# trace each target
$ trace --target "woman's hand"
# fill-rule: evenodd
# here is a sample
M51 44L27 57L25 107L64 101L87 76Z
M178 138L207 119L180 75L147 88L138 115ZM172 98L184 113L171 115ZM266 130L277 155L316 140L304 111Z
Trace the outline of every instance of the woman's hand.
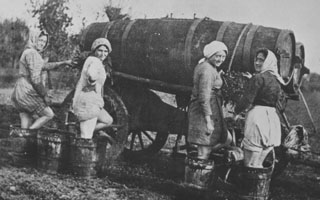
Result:
M213 121L212 121L210 116L205 116L206 125L207 129L207 133L210 133L210 135L213 131L214 130Z
M71 67L73 66L73 61L71 60L66 60L65 62L64 60L64 65L68 65L66 66Z
M246 73L242 73L243 76L249 79L253 78L252 77L252 74L248 72L244 72Z
M240 115L238 114L236 115L234 115L233 120L236 122L240 117Z
M233 119L235 122L239 120L244 120L245 118L244 114L242 113L238 114L233 117Z
M51 96L47 95L44 97L44 101L47 106L51 105L52 104L52 100Z
M214 127L211 121L207 122L206 125L208 130L208 134L209 132L210 134L214 131Z
M222 70L221 70L217 73L221 76L225 74L226 73Z

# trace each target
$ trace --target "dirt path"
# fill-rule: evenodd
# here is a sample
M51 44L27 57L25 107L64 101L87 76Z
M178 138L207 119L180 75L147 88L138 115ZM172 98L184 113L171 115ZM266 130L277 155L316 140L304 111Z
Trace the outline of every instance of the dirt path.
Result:
M30 168L22 168L8 167L0 167L0 199L13 199L17 200L40 199L51 199L55 200L60 199L88 199L115 200L128 199L132 200L157 199L170 199L167 196L148 191L144 189L128 188L125 184L121 184L111 181L107 178L95 178L87 179L77 178L66 175L49 175Z
M163 152L155 156L138 161L121 160L111 167L102 177L89 179L79 178L64 174L52 175L44 173L33 168L20 168L9 166L0 166L0 199L74 199L127 199L131 200L158 199L171 200L222 199L235 199L232 194L222 190L213 191L206 193L187 187L183 183L183 168L184 170L183 158L174 158L167 153ZM271 198L274 200L316 200L320 199L320 170L315 168L302 165L295 165L289 164L284 173L272 181L271 186Z

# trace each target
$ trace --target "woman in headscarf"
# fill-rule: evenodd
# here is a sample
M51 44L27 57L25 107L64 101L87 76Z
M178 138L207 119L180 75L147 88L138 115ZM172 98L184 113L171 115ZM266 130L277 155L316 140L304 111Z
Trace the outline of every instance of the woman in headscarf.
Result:
M43 83L41 74L43 70L49 70L54 69L60 66L71 65L71 60L64 61L60 62L56 62L46 63L42 58L41 54L48 45L48 36L45 32L41 31L33 30L29 30L28 41L20 59L19 66L19 77L14 88L11 98L14 107L19 111L19 115L21 120L21 128L28 129L37 129L43 126L47 122L55 116L52 110L49 106L51 102L51 98L49 97L46 89ZM37 115L40 117L35 120L33 119L32 115Z
M81 138L91 139L94 131L101 131L112 124L113 118L109 114L104 108L103 94L104 84L107 76L106 71L103 64L103 61L107 60L109 54L112 50L110 42L105 38L97 38L93 43L91 49L91 56L88 57L85 62L81 74L81 76L77 84L73 100L73 112L77 117L80 122L80 132Z
M224 43L217 41L213 41L206 45L203 50L204 58L200 60L194 70L193 81L193 87L190 106L189 104L188 117L189 122L188 131L188 142L193 145L196 145L198 150L198 158L207 160L212 150L220 144L225 142L227 137L227 130L223 119L222 104L222 98L220 89L222 86L223 82L220 76L219 68L222 64L227 56L228 50Z
M244 164L246 167L261 168L263 167L263 162L268 154L275 146L279 146L281 142L281 130L280 121L275 109L281 90L281 84L285 83L279 74L278 74L277 59L273 52L267 49L259 49L256 54L254 63L256 74L251 78L243 96L235 108L235 113L238 114L246 110L248 110L246 118L244 133L244 137L242 144L244 151Z

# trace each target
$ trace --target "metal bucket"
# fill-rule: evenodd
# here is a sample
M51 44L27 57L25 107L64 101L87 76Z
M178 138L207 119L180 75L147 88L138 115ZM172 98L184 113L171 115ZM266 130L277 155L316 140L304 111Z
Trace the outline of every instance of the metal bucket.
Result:
M37 138L37 168L43 170L49 173L65 172L68 170L69 162L70 143L70 139L71 133L61 131L57 129L44 129L39 131Z
M20 167L31 166L36 166L36 159L37 147L36 140L37 130L23 129L19 127L21 126L15 125L10 125L10 137L6 138L0 138L0 163L9 164Z
M214 165L214 161L212 160L205 160L197 158L197 152L189 152L185 160L185 177L184 181L186 185L194 188L201 189L207 189L212 185L213 175Z
M239 176L240 176L239 185L239 199L254 200L267 200L269 197L269 190L271 178L273 172L274 166L272 163L268 163L264 168L258 168L242 167Z
M96 176L97 172L96 168L98 160L97 147L97 143L95 140L91 139L87 139L75 137L71 139L70 160L72 174L79 176L87 177Z

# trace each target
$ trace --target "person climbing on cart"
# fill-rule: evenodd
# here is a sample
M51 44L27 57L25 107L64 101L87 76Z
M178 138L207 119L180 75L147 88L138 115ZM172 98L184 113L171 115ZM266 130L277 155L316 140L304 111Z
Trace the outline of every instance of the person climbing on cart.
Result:
M103 130L112 124L113 119L110 115L104 108L103 92L104 88L104 84L106 80L107 74L103 62L107 59L109 54L112 50L110 42L105 38L97 38L93 43L91 49L91 55L85 60L84 65L82 69L81 76L77 84L74 96L73 101L72 107L73 111L80 123L80 134L82 138L92 138L94 130L100 133L100 135L107 135Z

